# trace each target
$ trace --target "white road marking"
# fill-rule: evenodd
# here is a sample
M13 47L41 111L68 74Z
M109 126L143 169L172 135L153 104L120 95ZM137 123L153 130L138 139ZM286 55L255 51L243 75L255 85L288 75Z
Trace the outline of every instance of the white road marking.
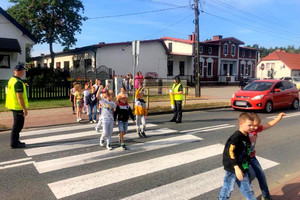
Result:
M30 164L32 164L36 161L29 161L27 162L16 163L14 164L8 165L0 166L0 171L1 169L5 169L12 168L22 166Z
M153 141L128 146L129 150L125 151L120 148L115 149L112 151L100 151L71 156L41 162L37 162L34 164L39 173L44 173L61 169L97 162L113 158L134 154L136 153L149 151L181 144L198 141L202 140L201 138L191 135L184 135L180 136Z
M40 130L27 131L23 132L22 132L21 136L27 136L40 135L52 133L68 131L77 130L92 128L92 129L95 133L95 128L96 124L86 124L82 125L78 125L70 126L55 128L48 128ZM149 124L148 122L147 127L152 127L157 126L157 125L150 123ZM114 131L118 131L118 128L114 128ZM128 128L132 127L136 127L134 126L129 126Z
M29 139L21 140L27 144L34 144L50 142L62 140L64 140L78 138L89 136L96 136L96 131L94 130L90 131L86 131L74 133L68 134L67 133L62 135L56 135L44 137L35 138L31 139ZM135 130L136 127L134 126L130 126L129 125L128 130ZM116 127L112 130L115 132L118 132L118 127ZM152 124L148 125L146 126L148 127L157 126Z
M180 200L184 200L194 198L203 194L209 192L218 188L222 186L225 173L223 166L215 169L178 181L156 188L124 198L123 200L138 200L142 199L153 200L163 200L167 199ZM261 165L264 170L275 166L279 164L279 163L266 159L259 157L257 157Z
M30 160L33 158L31 157L27 157L29 158L25 158L13 160L2 162L1 161L0 166L6 165L7 164L16 163L24 161Z
M73 149L87 147L99 145L99 141L99 135L95 135L95 132L92 134L96 136L94 137L98 137L97 139L91 139L82 141L70 142L65 142L61 144L57 144L49 146L33 148L24 150L27 155L30 156L40 155L43 154L57 152L67 150L71 150ZM159 135L177 132L175 130L166 128L160 128L162 129L157 129L146 131L146 134L149 136ZM127 133L124 137L125 140L137 138L137 135L134 131L134 133ZM112 138L112 142L116 142L118 141L118 137L115 133ZM40 143L43 143L47 141L41 140L44 138L40 138ZM45 137L43 137L47 139L49 138Z
M197 128L188 130L180 131L182 133L196 131L207 129L215 128L218 127L222 127L230 125L231 124L219 124L221 125L217 125L205 127Z
M54 194L58 199L97 188L107 185L130 179L152 173L162 170L167 169L185 164L217 155L222 154L224 145L218 144L208 146L196 149L183 152L161 157L148 160L114 168L85 175L75 177L48 184L48 185Z
M285 119L283 118L297 117L295 116L300 116L300 112L296 112L296 113L285 114L287 115L282 118ZM277 118L277 114L276 116L272 116L266 118L268 119L273 119Z
M220 125L218 126L208 127L196 129L187 130L183 131L180 132L182 133L191 134L202 133L215 130L223 129L228 128L235 127L235 125Z

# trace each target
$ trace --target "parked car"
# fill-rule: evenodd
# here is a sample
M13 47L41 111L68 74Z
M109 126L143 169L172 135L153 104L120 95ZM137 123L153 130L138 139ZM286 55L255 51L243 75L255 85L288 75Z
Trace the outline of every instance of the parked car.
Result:
M256 78L246 77L248 78L244 78L241 80L240 81L239 85L242 90L246 85L247 85L253 81L255 80L259 80Z
M285 80L290 81L296 86L299 91L300 89L300 77L282 77L281 80Z
M298 109L299 105L299 94L297 89L292 82L287 81L283 80L275 80L271 79L269 80L256 80L248 84L245 88L234 93L231 99L231 107L235 109L256 110L264 110L269 113L275 109L285 107L291 107L294 109Z

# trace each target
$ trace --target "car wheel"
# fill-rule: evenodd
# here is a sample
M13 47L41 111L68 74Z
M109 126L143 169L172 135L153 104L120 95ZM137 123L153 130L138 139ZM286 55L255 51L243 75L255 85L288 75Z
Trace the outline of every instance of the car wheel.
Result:
M298 99L294 99L292 104L292 108L296 110L297 109L299 108L299 100Z
M265 110L268 114L269 113L273 111L273 105L271 101L267 101L265 105Z

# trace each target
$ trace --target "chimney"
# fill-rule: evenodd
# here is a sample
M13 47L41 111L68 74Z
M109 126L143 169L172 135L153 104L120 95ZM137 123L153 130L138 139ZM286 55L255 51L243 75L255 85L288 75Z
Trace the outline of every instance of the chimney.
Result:
M189 39L190 41L194 41L195 39L195 33L191 34L193 35L189 35Z
M216 41L222 39L222 35L215 35L217 36L213 36L213 41Z
M276 52L281 52L281 50L280 49L276 49Z

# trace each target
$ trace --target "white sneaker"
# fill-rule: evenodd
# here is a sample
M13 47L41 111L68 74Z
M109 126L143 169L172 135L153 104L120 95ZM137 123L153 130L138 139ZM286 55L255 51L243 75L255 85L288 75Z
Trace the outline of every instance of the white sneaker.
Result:
M108 150L112 150L112 148L110 144L107 144L106 147Z
M77 122L80 122L80 120L81 119L77 118Z
M96 127L95 128L96 132L99 133L100 133L100 129Z
M93 123L97 123L97 121L95 120L93 120Z
M82 119L80 116L79 118L78 118L80 122Z
M103 148L104 144L104 140L100 139L100 146L102 146Z
M90 124L94 123L92 122L94 121L90 121Z

